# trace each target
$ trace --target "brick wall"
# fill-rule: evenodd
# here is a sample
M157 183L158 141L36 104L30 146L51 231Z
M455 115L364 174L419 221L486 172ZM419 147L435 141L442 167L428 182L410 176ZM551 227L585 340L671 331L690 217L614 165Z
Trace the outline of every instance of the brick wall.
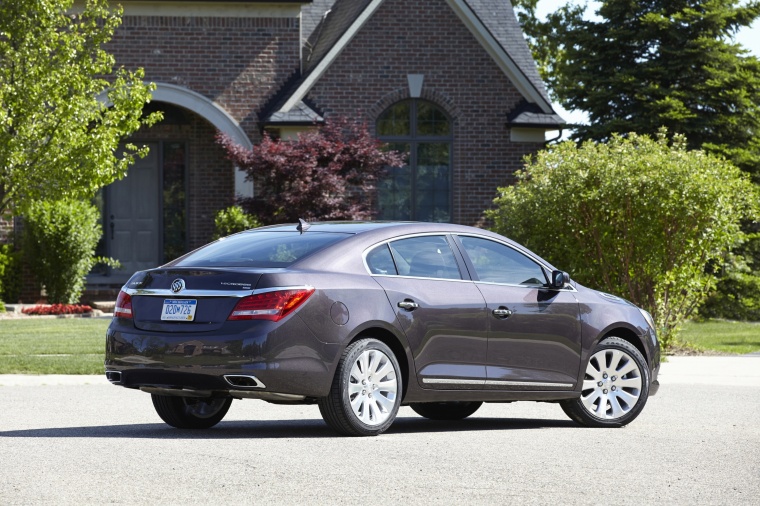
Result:
M106 48L116 57L117 64L130 68L144 67L146 80L183 86L217 103L235 119L254 143L260 139L259 113L268 100L299 67L299 23L295 18L237 18L124 16L122 25ZM211 124L194 114L190 114L193 118L190 124L181 127L161 125L135 135L136 140L180 140L188 143L188 248L194 248L209 241L213 231L213 219L216 211L232 204L235 196L233 166L224 156L224 152L214 143L215 129Z
M452 221L472 225L483 225L483 210L493 206L496 188L514 182L513 173L522 166L522 157L541 148L542 144L510 143L505 115L522 99L520 94L475 38L443 0L386 0L311 91L309 97L328 115L364 116L372 127L378 116L391 104L408 97L407 74L424 74L423 98L433 101L449 113L454 122L453 171L452 177L453 199Z

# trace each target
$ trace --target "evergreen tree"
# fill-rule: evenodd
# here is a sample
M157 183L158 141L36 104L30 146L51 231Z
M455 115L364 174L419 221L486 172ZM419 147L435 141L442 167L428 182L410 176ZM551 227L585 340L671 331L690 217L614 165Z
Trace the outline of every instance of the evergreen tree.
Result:
M568 6L554 13L543 23L534 16L537 0L517 0L521 21L534 46L542 45L537 55L555 97L568 109L586 111L589 116L589 125L578 126L573 137L577 140L607 140L615 133L634 133L654 135L663 125L671 132L685 135L691 149L701 148L726 157L760 181L760 61L732 40L739 28L748 26L760 16L760 2L754 1L741 5L737 0L602 0L595 20L583 19L579 9Z

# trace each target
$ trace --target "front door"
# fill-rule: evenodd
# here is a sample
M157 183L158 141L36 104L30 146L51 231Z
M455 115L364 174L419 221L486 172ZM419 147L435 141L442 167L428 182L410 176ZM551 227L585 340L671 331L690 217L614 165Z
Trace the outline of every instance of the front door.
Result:
M576 385L580 365L581 337L579 304L571 291L548 289L545 271L538 263L523 253L505 244L485 238L461 235L458 239L470 262L477 279L476 284L485 299L489 316L487 375L486 389L530 389L553 390L571 389Z
M120 268L111 271L111 282L126 281L135 271L156 267L160 262L160 217L159 150L157 144L149 144L150 152L144 159L136 158L135 163L130 167L126 177L110 185L106 189L104 230L107 255L118 260L121 264Z

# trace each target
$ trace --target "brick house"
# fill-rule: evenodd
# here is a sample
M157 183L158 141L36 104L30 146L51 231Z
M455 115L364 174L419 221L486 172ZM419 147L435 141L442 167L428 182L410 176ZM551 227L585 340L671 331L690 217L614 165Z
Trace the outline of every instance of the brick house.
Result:
M259 141L264 130L285 138L335 115L364 118L376 136L410 153L410 165L389 175L378 190L378 218L481 224L484 209L490 208L498 186L509 184L525 155L544 147L545 131L558 130L564 122L554 111L508 0L303 0L259 1L121 0L124 10L123 23L108 46L119 66L145 68L146 79L157 84L150 108L164 111L165 121L134 136L130 141L149 144L152 153L131 168L128 177L107 187L99 200L105 233L101 253L120 259L124 269L90 275L90 287L120 285L134 270L152 267L211 240L215 212L234 203L235 195L251 196L254 189L227 159L214 139L218 129L248 148Z

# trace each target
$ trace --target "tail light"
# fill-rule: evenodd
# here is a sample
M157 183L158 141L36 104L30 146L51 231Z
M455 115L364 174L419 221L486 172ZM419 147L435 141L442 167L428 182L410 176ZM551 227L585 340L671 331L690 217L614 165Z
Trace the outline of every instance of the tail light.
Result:
M131 296L124 291L120 291L115 304L114 313L113 312L114 317L126 318L133 319L132 309L132 305Z
M296 289L289 289L279 290L261 293L245 297L239 300L229 317L228 320L265 320L278 321L296 309L308 299L314 292L315 288L300 288Z

